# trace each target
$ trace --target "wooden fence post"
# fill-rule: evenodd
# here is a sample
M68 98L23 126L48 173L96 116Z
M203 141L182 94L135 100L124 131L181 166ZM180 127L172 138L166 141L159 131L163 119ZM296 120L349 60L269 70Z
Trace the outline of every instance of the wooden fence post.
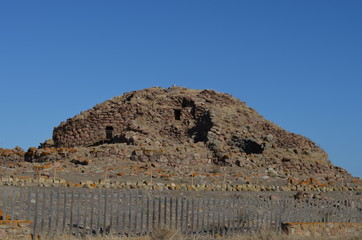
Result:
M37 226L38 210L38 192L36 192L35 199L35 206L34 213L33 228L33 240L36 240L37 238ZM5 214L4 216L6 216Z
M100 219L101 203L101 190L98 190L97 197L97 212L96 227L95 231L96 235L97 236L98 236L100 229Z
M184 233L183 229L184 223L184 200L185 199L181 198L181 209L180 216L181 214L180 219L180 225L181 233Z
M199 231L200 213L200 200L199 198L195 199L197 200L196 209L197 216L196 217L196 227L195 234L197 238Z
M161 226L161 210L162 212L161 206L162 200L160 196L158 199L158 228L162 227Z
M141 195L141 211L140 209L141 213L140 226L140 236L143 236L144 235L143 230L143 226L144 222L143 224L144 216L144 193L142 190Z
M176 197L176 198L175 202L176 200L175 206L176 210L175 208L175 228L176 230L180 229L178 227L178 215L179 215L178 213L179 197ZM182 232L182 229L181 230Z
M137 234L137 230L139 229L137 229L138 211L138 192L136 192L135 197L134 204L135 202L135 212L134 210L135 214L134 212L135 216L134 218L135 220L134 233L135 237Z
M132 191L130 191L129 194L129 224L128 235L131 236L132 232L132 199L133 201Z
M187 199L186 202L186 212L185 227L186 231L185 235L188 236L189 234L189 224L188 226L189 218L189 211L190 203L190 199Z
M76 235L78 238L79 234L79 230L80 218L80 214L81 198L81 193L78 189L78 199L77 210L76 214L77 212L77 218L76 222L77 220L76 227Z
M19 203L19 219L23 219L22 215L23 209L23 200L24 202L23 197L23 188L20 188L20 192Z
M94 210L94 201L95 201L94 197L94 193L92 190L90 200L91 205L90 208L91 208L90 211L90 217L89 230L91 235L92 235L94 230L93 227Z
M41 229L40 231L43 235L44 231L44 227L45 217L46 201L46 193L43 189L42 198L43 196L42 201L42 203L41 208L42 206L41 221Z
M114 192L115 191L111 190L110 203L110 216L109 231L109 236L111 237L114 231L113 230L113 208L114 196Z
M167 196L165 196L164 199L164 222L163 225L164 223L164 227L166 227L167 219Z
M205 198L203 198L202 201L202 209L201 224L201 235L203 235L205 230Z
M126 194L124 191L123 198L123 205L122 220L122 237L125 233L125 229L126 213L126 205L127 207L126 203L127 204Z
M211 231L213 238L215 235L215 223L216 207L216 201L214 198L212 202L213 203L212 212L212 227Z
M60 190L58 190L56 196L56 210L55 225L55 236L57 236L58 235L59 223L60 206Z
M71 197L71 204L70 209L71 207L70 212L70 227L69 225L70 229L70 234L72 234L73 220L73 213L74 197L74 190L72 190Z
M190 226L191 224L190 229L191 227L190 231L190 235L191 237L193 236L194 226L194 217L195 213L194 210L195 206L195 202L194 198L192 198L191 203L191 222Z
M84 209L83 214L83 237L85 237L86 233L87 225L86 227L86 222L88 210L88 193L86 190L85 192L84 198L83 211Z
M16 201L16 194L15 189L16 191L15 187L12 192L11 200L13 201L10 201L11 208L10 212L12 213L10 213L10 217L13 221L14 217L14 212Z
M67 210L66 212L67 200L67 193L65 190L64 194L63 205L63 216L62 229L62 233L66 232L65 231L66 222L66 218Z
M153 232L154 228L155 230L156 215L156 198L152 198L154 199L151 199L152 203L152 227L151 231Z
M169 223L169 228L172 229L172 221L173 223L172 219L173 220L172 216L173 218L172 214L173 204L173 198L171 195L170 199L170 203L169 214L169 220L170 218Z
M117 192L116 197L116 203L115 208L116 206L116 227L115 232L117 237L119 234L119 230L120 214L121 205L120 198L120 194L121 193Z
M3 220L7 220L7 210L8 194L8 189L6 188L4 188L3 193ZM30 205L30 200L29 202L29 207Z
M150 220L150 198L148 195L146 201L147 201L146 212L146 234L149 234L150 232L149 224Z
M31 191L29 188L28 193L28 197L26 198L28 198L27 213L27 218L25 219L30 220L31 220L30 217L30 213L31 203L30 205L31 201Z
M103 226L102 237L104 237L106 233L107 225L107 208L108 204L107 206L108 198L108 192L106 189L104 192L104 211L103 222Z

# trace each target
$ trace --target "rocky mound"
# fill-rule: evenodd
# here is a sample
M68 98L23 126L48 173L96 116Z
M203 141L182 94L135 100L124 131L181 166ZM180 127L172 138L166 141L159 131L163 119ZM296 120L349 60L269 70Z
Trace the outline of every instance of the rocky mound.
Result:
M19 162L20 162L24 160L24 156L25 154L24 150L17 146L13 149L6 149L0 148L0 163L7 161L14 162L12 163Z
M129 92L106 101L62 123L54 129L52 141L44 142L36 154L34 149L26 154L29 161L43 161L73 157L77 154L76 158L94 158L107 157L124 161L154 162L170 166L201 166L208 169L214 164L221 166L237 166L240 171L248 171L252 169L261 169L285 175L341 174L348 175L346 171L331 164L326 153L312 141L302 136L287 131L267 120L243 102L227 94L216 92L212 90L194 90L178 87L173 87L166 89L155 87L138 91ZM59 148L66 149L64 154ZM52 147L59 149L51 151ZM68 152L74 148L79 149Z

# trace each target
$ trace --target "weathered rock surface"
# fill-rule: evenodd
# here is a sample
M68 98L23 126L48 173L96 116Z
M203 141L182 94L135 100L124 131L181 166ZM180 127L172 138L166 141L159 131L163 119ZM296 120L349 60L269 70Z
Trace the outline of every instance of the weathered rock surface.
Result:
M221 166L234 166L246 171L252 169L264 169L269 176L278 175L294 175L333 174L348 175L346 171L331 164L326 153L312 141L302 136L287 131L267 120L243 102L227 94L216 92L212 90L194 90L178 87L173 87L166 89L155 87L138 91L129 92L106 101L62 123L54 129L52 141L48 141L40 146L44 148L26 154L28 161L45 161L50 160L49 155L54 160L66 158L90 158L111 157L127 161L144 162L156 162L170 166L194 166L199 165L209 168L213 164ZM61 148L65 151L53 150L57 149ZM74 148L78 150L69 151Z
M14 163L25 160L24 159L25 152L24 151L24 150L17 146L18 147L16 147L12 149L6 149L0 148L0 163L4 161L9 161L13 163Z

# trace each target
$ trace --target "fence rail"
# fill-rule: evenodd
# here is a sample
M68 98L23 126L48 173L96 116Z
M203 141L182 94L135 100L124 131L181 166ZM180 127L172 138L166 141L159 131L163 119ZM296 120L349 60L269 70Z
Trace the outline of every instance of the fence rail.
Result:
M312 199L297 200L293 199L286 199L274 201L267 199L232 197L222 198L170 196L158 196L154 193L135 190L122 191L112 190L103 190L93 191L86 189L67 191L61 190L57 191L48 189L40 190L17 188L0 188L0 208L3 212L3 218L7 217L11 219L26 220L32 221L32 230L34 234L53 236L66 233L78 236L93 235L91 236L108 235L137 236L148 235L155 229L162 227L176 229L186 235L192 236L207 235L232 235L236 233L257 231L261 228L266 227L280 230L282 222L362 222L362 204L347 200L341 201L327 201Z

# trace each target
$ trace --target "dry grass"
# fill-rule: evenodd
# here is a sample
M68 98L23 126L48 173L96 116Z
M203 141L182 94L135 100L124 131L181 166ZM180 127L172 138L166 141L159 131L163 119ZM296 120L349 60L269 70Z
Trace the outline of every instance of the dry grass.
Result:
M73 236L61 236L57 239L70 240L77 240L81 239L94 240L103 240L107 239L114 240L208 240L212 239L221 240L362 240L362 232L359 236L351 237L347 237L343 236L339 237L316 237L308 236L310 237L296 236L289 236L283 233L278 233L271 231L265 230L258 233L252 235L246 234L240 234L235 236L229 237L221 237L221 236L213 238L211 236L197 237L187 237L181 234L176 230L171 230L167 228L160 228L155 230L151 236L137 237L112 237L108 236L104 237L95 237L77 238ZM55 239L53 238L45 238L43 237L39 239ZM9 240L12 238L8 238L4 240Z
M187 240L187 239L184 235L180 234L178 230L171 229L167 228L159 228L154 230L150 237L150 240Z
M303 236L292 236L281 233L278 233L265 231L254 235L240 235L228 238L225 238L225 240L343 240L361 240L362 235L359 237L352 238L344 237L317 237L307 236L309 237Z

